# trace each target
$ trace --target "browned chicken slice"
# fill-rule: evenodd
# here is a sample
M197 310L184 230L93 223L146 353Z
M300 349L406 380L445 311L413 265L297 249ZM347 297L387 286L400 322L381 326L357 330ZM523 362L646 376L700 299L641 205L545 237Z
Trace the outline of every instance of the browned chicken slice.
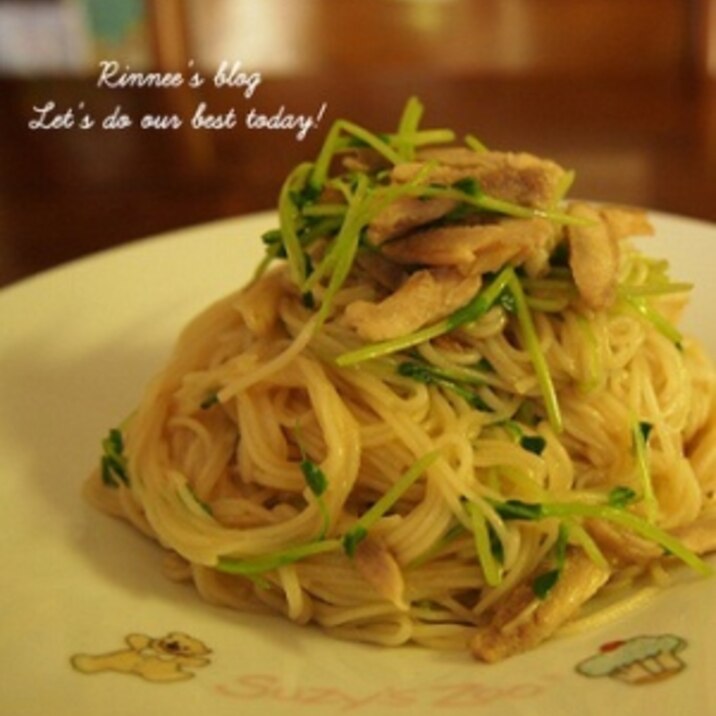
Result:
M440 268L432 270L425 269L413 273L399 289L380 302L355 301L347 306L343 319L345 324L353 328L366 341L381 341L408 334L444 317L466 304L478 291L481 285L481 275L472 271L466 274L454 268Z
M408 608L403 596L404 590L404 580L400 567L392 554L381 540L368 536L357 545L354 561L356 568L361 575L376 591L380 596L396 605L399 609L404 610Z
M561 626L576 614L580 607L602 587L609 577L609 572L595 564L581 550L570 548L562 573L558 581L544 600L540 600L534 595L531 584L524 583L515 589L498 608L490 625L476 633L471 643L471 649L475 657L488 662L496 662L513 655L533 648L549 637Z
M417 197L403 196L394 201L383 209L369 224L367 232L367 240L376 246L395 237L400 236L417 227L423 226L442 217L454 208L457 204L455 200L439 198L423 200Z
M274 328L279 312L280 300L285 290L285 280L281 271L274 271L266 276L263 281L258 281L248 286L246 290L240 295L235 305L235 309L240 313L248 328L257 335L266 335Z
M520 263L531 253L545 245L551 238L553 231L552 225L545 219L507 219L498 223L483 225L466 225L446 226L414 233L404 238L392 241L384 245L382 252L393 261L403 264L418 264L435 266L464 265L478 263L473 269L483 272L496 270L509 261Z
M610 562L625 566L631 564L645 564L663 556L663 551L657 544L641 538L626 530L600 520L591 520L586 523L589 533ZM699 554L704 554L716 551L716 508L703 512L694 522L669 530L671 534L681 541L683 545L693 552Z
M603 220L607 225L613 237L619 240L630 237L637 236L644 236L653 235L654 231L653 227L644 211L636 208L611 205L609 206L600 207L599 212Z
M424 161L408 162L396 165L392 170L391 177L394 182L403 183L415 180L419 172L425 171L424 183L436 183L449 186L460 180L471 178L475 180L483 192L492 197L517 203L526 207L547 209L554 203L565 172L560 166L551 161L542 159L526 153L488 152L481 153L462 148L449 148L430 152L423 152L421 157ZM436 161L435 165L425 170L425 162Z
M568 227L567 232L570 254L570 265L576 285L583 300L589 307L598 310L609 307L615 299L620 259L620 240L631 236L650 234L654 231L643 211L619 207L607 207L601 208L578 202L569 206L569 214L582 220L586 223Z
M596 208L584 203L574 203L569 208L570 215L588 222L582 225L568 226L567 233L570 256L569 261L575 283L586 305L596 310L604 309L613 303L616 296L619 264L619 248L618 241L602 218Z
M493 197L535 208L549 208L553 203L565 171L553 162L524 153L478 152L463 147L454 147L433 150L424 150L416 161L396 165L391 172L391 182L401 184L417 180L424 184L436 183L447 186L464 179L473 178L485 193ZM369 224L367 235L369 241L377 245L441 218L457 206L458 201L442 198L423 199L404 195L384 208Z

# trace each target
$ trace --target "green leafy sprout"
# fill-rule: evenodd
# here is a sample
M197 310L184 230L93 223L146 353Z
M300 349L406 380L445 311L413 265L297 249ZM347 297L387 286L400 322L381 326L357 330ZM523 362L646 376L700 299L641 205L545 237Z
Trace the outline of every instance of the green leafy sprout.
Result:
M124 442L121 430L117 428L111 428L107 436L102 442L102 455L100 464L101 478L104 485L111 488L117 488L122 485L129 486L129 478L126 458L124 454Z
M710 566L690 550L677 538L625 508L631 502L630 495L623 487L617 492L611 492L608 500L600 505L583 502L554 502L532 503L515 500L494 503L493 507L504 520L517 520L534 521L552 518L563 519L600 519L620 526L660 546L665 552L669 553L702 575L709 575L713 572Z
M392 508L403 495L423 474L438 457L438 452L432 452L423 456L410 466L384 494L364 513L356 521L341 539L326 539L322 537L310 542L293 546L265 555L243 558L237 558L229 555L220 557L217 562L216 569L226 573L251 577L255 577L313 556L340 550L352 558L359 544L368 534L371 527ZM310 479L314 479L315 473Z
M301 454L301 459L299 466L302 474L310 491L315 498L322 517L322 526L319 540L324 538L328 530L330 523L330 515L324 498L324 494L328 487L328 480L323 470L313 461L308 456L299 435L299 426L297 425L295 431L296 440Z

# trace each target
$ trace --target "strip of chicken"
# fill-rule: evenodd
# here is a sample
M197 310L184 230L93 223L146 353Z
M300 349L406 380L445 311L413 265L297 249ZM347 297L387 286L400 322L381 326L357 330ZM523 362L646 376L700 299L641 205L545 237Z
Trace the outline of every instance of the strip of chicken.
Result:
M238 298L235 305L236 310L240 313L248 328L257 335L266 335L273 329L279 314L280 301L285 291L285 279L281 271L274 271L266 276L264 280L251 284Z
M541 600L536 597L529 582L522 584L515 589L498 608L489 626L478 631L471 641L471 650L476 658L489 662L496 662L535 647L548 638L561 626L576 614L581 606L593 596L605 583L609 576L609 571L600 567L590 560L582 550L570 548L560 577L546 598Z
M398 164L391 171L392 182L404 183L414 180L420 172L426 171L424 183L429 184L434 183L449 186L460 180L471 178L475 180L483 192L492 197L517 203L525 207L547 209L554 204L565 173L564 169L554 162L525 153L493 152L476 152L466 148L449 148L420 154L422 161L409 162ZM425 169L425 161L438 163Z
M354 560L355 567L363 577L376 591L381 597L391 602L402 611L406 611L408 607L404 597L404 582L401 570L394 557L382 541L369 535L357 547Z
M394 201L383 209L369 224L366 235L369 242L377 246L391 239L405 234L415 228L420 227L441 218L457 206L457 202L451 199L437 198L424 200L418 197L404 196Z
M567 236L570 254L569 262L576 285L586 305L596 310L607 308L615 301L620 259L620 241L631 236L653 234L653 229L644 212L615 206L599 207L577 202L570 205L568 210L570 215L584 220L584 224L567 227Z
M599 207L599 213L601 218L607 225L613 237L619 240L630 237L637 236L649 236L654 234L654 229L648 218L647 214L643 210L625 206L607 205Z
M404 238L391 241L383 246L382 253L394 262L407 265L414 264L434 266L465 265L470 264L480 272L495 271L509 261L517 265L549 242L554 232L552 225L546 219L507 219L495 224L446 226L414 233Z
M586 526L589 533L611 564L622 567L635 564L643 565L660 558L664 555L663 549L655 543L641 538L626 530L602 520L587 520ZM692 522L669 530L686 548L697 554L706 554L716 551L716 504L707 509Z
M607 308L615 301L620 256L618 240L603 220L597 208L584 203L574 203L569 208L570 215L585 221L585 225L575 225L567 228L567 235L569 246L569 262L575 283L582 298L587 306L596 310Z
M362 339L371 342L386 340L411 333L446 316L466 304L479 290L482 282L481 275L473 271L466 273L450 268L425 269L414 272L396 291L380 302L356 301L347 306L342 320L345 324L355 329Z

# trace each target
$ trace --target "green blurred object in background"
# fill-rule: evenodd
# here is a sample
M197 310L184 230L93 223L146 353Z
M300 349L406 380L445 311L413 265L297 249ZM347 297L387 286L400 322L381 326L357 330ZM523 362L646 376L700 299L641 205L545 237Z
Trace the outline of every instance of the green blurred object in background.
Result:
M146 11L144 2L140 0L124 0L120 4L114 0L83 0L93 35L104 42L119 44L125 41L127 37L133 34L146 23Z
M147 65L150 61L149 35L146 3L142 0L124 0L120 2L113 0L82 0L85 9L94 52L94 59L96 60L112 56L117 56L134 65Z

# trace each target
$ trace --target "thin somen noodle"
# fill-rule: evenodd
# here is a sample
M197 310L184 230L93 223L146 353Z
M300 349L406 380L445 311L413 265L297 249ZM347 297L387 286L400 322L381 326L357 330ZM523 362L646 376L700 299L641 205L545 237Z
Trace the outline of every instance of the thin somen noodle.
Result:
M488 151L470 136L460 147L449 130L420 130L421 104L411 99L394 134L375 135L349 122L337 122L315 162L302 164L289 176L279 199L280 228L264 235L267 255L251 283L207 308L184 329L164 370L152 381L136 411L106 438L101 467L88 482L88 495L100 508L125 518L168 550L167 575L193 581L203 599L237 609L277 612L300 624L316 623L335 636L386 645L414 642L438 648L470 648L477 658L494 661L536 645L611 592L633 600L633 585L663 582L663 565L680 560L703 574L710 569L697 555L715 548L716 425L714 368L698 344L675 327L691 286L670 279L667 266L632 247L630 236L651 232L646 216L635 210L570 202L563 197L573 176L553 162L526 155Z

